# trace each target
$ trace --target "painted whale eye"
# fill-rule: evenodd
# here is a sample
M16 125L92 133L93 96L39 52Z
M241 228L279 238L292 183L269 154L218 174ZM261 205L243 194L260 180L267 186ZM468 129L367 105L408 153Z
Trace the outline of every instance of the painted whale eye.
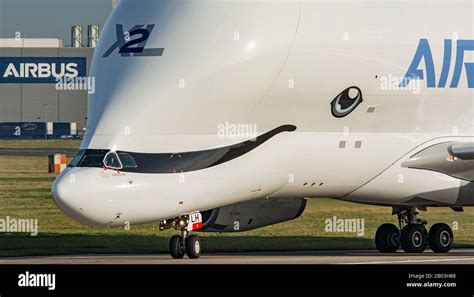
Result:
M334 117L338 117L339 118L344 117L352 112L363 100L362 95L362 91L357 86L353 86L346 89L339 94L331 103L331 111Z

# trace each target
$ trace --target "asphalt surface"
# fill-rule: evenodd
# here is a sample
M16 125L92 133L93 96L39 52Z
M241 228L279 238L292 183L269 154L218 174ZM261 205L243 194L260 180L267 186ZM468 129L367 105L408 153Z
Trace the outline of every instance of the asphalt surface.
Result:
M51 148L0 148L0 156L45 156L52 155L56 153L67 154L65 155L73 156L77 153L77 149L52 148Z
M77 153L77 149L52 148L51 148L0 148L0 156L46 156L51 155L57 153L65 154L69 156L73 156Z
M200 259L192 260L187 258L176 260L171 258L168 254L118 255L76 255L54 256L17 257L7 258L0 258L0 265L11 264L350 264L469 264L474 264L474 249L455 249L446 254L436 254L430 251L427 251L421 254L408 254L401 252L390 254L382 254L374 250L315 251L297 252L270 252L248 253L218 254L204 254Z

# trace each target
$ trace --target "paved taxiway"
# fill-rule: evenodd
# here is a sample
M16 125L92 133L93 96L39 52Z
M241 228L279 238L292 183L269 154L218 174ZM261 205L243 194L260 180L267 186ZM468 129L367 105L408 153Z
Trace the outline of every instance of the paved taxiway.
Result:
M73 156L77 153L77 149L52 148L51 148L0 148L0 156L46 156L51 155L57 153L65 154L69 156Z
M393 254L381 254L374 250L334 251L277 252L242 253L224 254L204 254L199 260L191 260L186 258L178 260L172 260L168 254L161 254L125 255L124 254L110 255L78 255L56 256L17 257L11 258L0 258L0 265L9 264L474 264L474 249L454 249L448 254L437 254L427 251L421 254L406 254L401 252Z

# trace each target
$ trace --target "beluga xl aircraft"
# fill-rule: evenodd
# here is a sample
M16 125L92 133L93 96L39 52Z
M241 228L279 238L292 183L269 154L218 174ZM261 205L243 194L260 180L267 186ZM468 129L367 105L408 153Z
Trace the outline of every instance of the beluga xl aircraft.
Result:
M435 252L448 252L453 244L453 232L446 223L424 221L418 214L433 207L447 207L457 211L474 204L474 141L473 136L474 64L473 2L469 0L423 1L358 1L261 0L251 1L181 0L121 0L106 23L94 54L90 75L96 79L96 92L89 96L87 129L79 152L51 188L57 206L74 220L89 226L113 226L158 222L161 230L173 228L179 232L169 240L172 258L198 258L201 254L201 240L191 232L235 232L249 230L297 218L304 211L307 199L330 198L391 208L400 224L381 224L376 233L375 242L379 252L422 252L428 247Z

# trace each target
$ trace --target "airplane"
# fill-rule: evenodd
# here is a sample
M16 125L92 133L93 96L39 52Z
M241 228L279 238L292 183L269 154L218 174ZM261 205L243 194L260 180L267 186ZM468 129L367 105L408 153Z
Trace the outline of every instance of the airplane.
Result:
M375 234L375 245L381 253L393 253L400 249L408 253L421 253L428 247L434 252L445 253L451 249L454 240L452 228L446 223L436 222L428 229L428 223L418 213L433 207L448 207L457 212L474 205L474 141L473 137L474 65L473 3L469 0L441 1L361 1L257 0L251 1L185 0L122 0L111 14L102 31L89 73L96 81L96 91L89 96L87 129L78 154L52 185L52 196L58 207L73 219L85 225L118 227L159 221L160 230L173 229L179 232L170 239L170 253L173 258L200 258L202 249L200 238L192 232L242 232L298 218L304 211L307 199L329 198L390 208L400 224L383 223Z

